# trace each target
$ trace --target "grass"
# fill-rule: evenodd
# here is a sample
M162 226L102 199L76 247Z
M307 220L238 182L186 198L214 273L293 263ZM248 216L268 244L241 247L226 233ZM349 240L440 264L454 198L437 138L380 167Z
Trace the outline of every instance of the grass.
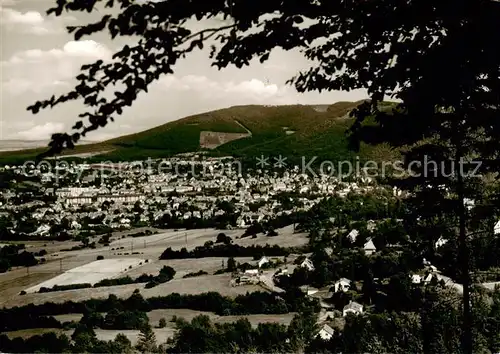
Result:
M292 159L303 156L307 158L318 156L318 160L327 160L337 161L354 159L354 153L348 149L345 132L353 122L348 113L361 102L338 102L327 107L326 111L319 111L308 105L266 106L255 105L237 106L191 116L141 132L109 140L101 143L80 145L71 150L64 151L61 156L102 152L99 156L85 157L87 162L114 161L129 161L150 158L160 158L182 153L200 151L200 131L210 131L224 133L247 133L246 127L251 132L252 136L229 142L209 152L213 156L230 154L242 158L254 158L261 155L272 156L282 155ZM14 152L0 152L0 164L17 164L34 158L45 149L32 149ZM359 155L362 160L376 157L380 159L394 157L389 148L385 146L369 146L363 145ZM69 159L79 160L74 157ZM292 135L286 133L292 131Z
M36 335L42 335L47 333L54 332L59 335L64 333L65 332L61 329L55 328L36 328L32 329L26 329L8 332L4 332L10 339L19 338L21 338L26 339Z

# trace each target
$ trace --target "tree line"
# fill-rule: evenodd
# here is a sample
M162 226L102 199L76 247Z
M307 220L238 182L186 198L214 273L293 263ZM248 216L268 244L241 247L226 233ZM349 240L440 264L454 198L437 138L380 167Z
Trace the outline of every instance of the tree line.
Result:
M0 310L0 331L11 331L26 328L61 328L62 324L50 316L73 313L79 313L84 314L89 312L100 313L106 313L113 309L117 309L121 311L140 311L147 312L157 309L188 309L212 312L222 316L235 315L264 314L272 314L293 312L305 304L315 306L316 302L307 298L299 291L290 291L278 297L273 294L265 292L254 292L232 298L221 295L215 292L211 292L193 295L182 295L174 292L168 295L144 299L137 289L129 298L121 299L112 294L106 299L92 299L79 302L67 301L63 303L55 303L49 302L38 305L30 304L22 307L4 308Z
M258 259L263 256L287 256L293 251L288 248L283 248L277 245L270 246L266 244L265 246L255 245L246 247L234 244L218 244L208 243L203 246L198 246L189 252L186 248L176 251L169 247L160 255L160 260L173 259L202 258L211 257L253 257L254 259Z

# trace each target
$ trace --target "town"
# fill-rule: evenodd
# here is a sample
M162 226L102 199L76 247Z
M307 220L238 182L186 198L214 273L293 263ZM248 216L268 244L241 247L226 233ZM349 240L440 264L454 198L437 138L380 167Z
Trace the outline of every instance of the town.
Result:
M411 251L418 243L407 234L403 216L408 195L367 175L343 176L302 173L298 165L288 169L233 168L238 165L233 158L208 158L192 154L150 162L147 170L137 173L139 161L120 164L119 171L114 164L71 163L66 171L53 161L37 168L22 166L4 166L1 172L9 187L2 190L1 219L2 249L0 291L5 316L12 315L12 306L34 304L42 313L29 325L15 321L2 321L7 343L31 327L47 333L53 330L76 341L82 325L91 326L96 343L107 343L116 332L126 336L114 338L120 348L144 345L144 321L158 325L147 328L157 350L168 350L180 325L176 319L190 310L188 318L209 314L208 320L224 324L232 318L245 318L254 326L264 323L281 323L283 331L309 320L313 325L307 341L318 347L350 329L352 316L374 316L384 310L415 312L426 293L437 292L446 298L461 295L462 288L452 267L441 257L454 250L442 235L432 244L433 264L419 253ZM145 304L146 316L132 311L130 324L122 325L115 319L109 324L111 312L91 321L79 310L63 310L68 301L86 303L92 299L130 299L138 296ZM484 291L494 291L500 279L493 266L489 265L478 282ZM225 309L199 303L208 293L236 303ZM200 297L182 305L169 305L174 295ZM255 308L238 309L245 297L256 297ZM50 314L43 311L46 301L58 303L61 308ZM166 162L180 167L167 172L159 172L158 165ZM496 237L500 232L499 221L491 231ZM261 309L265 301L270 301L268 310ZM163 297L163 305L150 302ZM468 208L474 208L474 201L467 201Z
M0 353L87 353L136 354L224 353L240 354L419 353L447 354L500 353L500 53L498 49L500 0L458 1L410 1L80 0L0 0L2 43L0 54Z

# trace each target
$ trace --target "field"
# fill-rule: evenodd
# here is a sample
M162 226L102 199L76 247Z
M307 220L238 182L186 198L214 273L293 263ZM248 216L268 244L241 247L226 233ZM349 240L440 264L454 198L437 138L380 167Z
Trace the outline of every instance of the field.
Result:
M32 252L44 249L49 253L45 256L47 262L33 267L15 269L0 275L0 305L9 307L31 303L39 304L47 301L62 302L69 300L78 301L94 297L105 298L111 293L121 297L129 297L135 289L140 289L144 297L163 295L173 292L195 294L210 291L215 291L228 296L235 296L250 291L265 290L259 286L230 287L230 274L213 275L228 259L217 257L175 260L159 260L159 256L167 248L179 249L183 247L190 249L203 245L206 241L214 241L220 230L207 229L205 230L189 230L167 231L154 235L134 238L125 236L138 231L117 232L113 234L110 246L106 247L99 245L97 249L87 249L75 251L61 251L79 244L73 241L44 243L40 241L26 242L27 249ZM101 279L127 275L134 278L144 273L156 275L164 265L172 266L176 271L175 279L150 289L144 289L144 284L133 284L118 286L52 292L48 293L30 293L22 296L18 295L22 290L37 291L41 286L50 287L56 284L83 283L88 282L93 283ZM307 243L306 234L293 234L292 226L277 230L279 236L269 237L261 234L255 239L250 237L240 238L244 230L223 230L225 234L232 237L234 243L245 246L254 245L276 244L282 246L299 246ZM105 262L100 264L116 264L106 270L84 267L93 267L98 256L103 256ZM181 278L186 274L200 271L205 270L209 275L192 278ZM236 258L238 263L256 263L249 258ZM138 267L139 259L149 261ZM126 270L130 264L136 264L136 266ZM125 265L119 262L132 262ZM89 273L84 274L82 270Z
M8 332L4 332L8 337L12 339L15 338L21 338L26 339L33 336L38 335L42 335L46 333L54 332L58 334L62 334L66 332L62 330L57 328L36 328L34 329L27 329L15 331ZM65 333L70 335L72 331Z
M186 309L158 309L147 313L150 323L153 327L157 327L161 318L164 318L167 322L166 328L153 328L158 343L164 343L175 334L175 324L172 320L174 316L190 321L195 317L201 315L205 315L209 317L213 323L229 323L234 322L241 318L246 318L250 322L252 326L257 327L259 323L277 323L285 325L289 325L296 313L292 313L277 315L268 315L262 314L258 315L236 316L220 316L213 313ZM130 339L133 344L137 343L139 332L138 330L110 330L96 329L95 331L98 338L104 340L113 340L118 333L123 333ZM82 314L68 314L64 315L55 316L55 318L62 322L69 321L80 321ZM12 337L18 336L24 334L22 330L8 333ZM30 330L25 330L29 333Z
M113 278L128 271L129 267L138 267L144 260L136 258L127 258L125 259L112 259L100 260L89 263L82 266L71 269L51 279L29 288L25 290L28 293L33 293L39 291L41 287L51 288L56 285L64 285L88 283L93 285L101 280Z
M170 321L174 315L190 321L195 317L199 315L208 315L213 323L228 323L237 321L240 318L247 318L254 328L260 323L266 323L271 322L289 325L295 314L293 313L278 315L260 315L238 316L221 316L208 312L203 312L183 309L177 310L156 310L148 313L148 316L152 325L156 326L160 318L165 318L167 321L167 327L163 328L153 328L158 343L165 343L168 339L173 337L175 333L175 323L171 322ZM113 340L117 334L122 333L126 335L133 344L137 343L139 332L138 330L107 330L97 329L95 331L98 338L102 340Z
M98 339L107 341L112 340L119 334L123 334L131 341L132 345L137 344L139 336L139 330L108 330L96 329L95 332ZM161 328L163 329L154 328L153 331L155 334L156 340L158 344L165 343L168 339L173 337L176 331L172 328Z
M77 302L94 298L107 298L111 293L121 298L126 298L131 296L135 289L139 289L144 298L160 296L164 296L175 292L183 294L200 294L206 292L218 292L222 295L232 297L249 292L258 291L265 291L263 287L250 285L246 286L232 287L230 285L231 274L222 274L220 275L209 275L192 278L180 279L174 279L166 283L161 284L153 288L146 289L144 284L131 284L118 286L91 288L61 291L45 293L31 293L21 296L14 297L3 303L3 306L9 307L30 304L41 304L47 302L61 303L70 300Z
M155 235L134 238L127 235L143 229L112 233L110 245L105 247L99 244L96 249L86 249L74 251L67 250L79 243L74 241L58 242L44 242L40 241L26 242L26 248L33 252L45 249L48 253L45 257L47 261L34 267L14 269L0 275L0 307L9 307L50 302L58 303L70 300L77 302L94 298L107 298L111 293L123 299L130 296L138 288L144 298L163 296L173 293L188 294L198 294L208 292L217 292L224 296L233 297L255 291L269 291L260 285L230 286L230 273L215 275L213 274L227 264L227 258L215 257L191 259L159 260L159 256L167 247L192 249L209 241L215 241L217 235L221 230L210 229L202 230L165 230ZM146 290L144 283L118 286L90 288L42 293L35 293L40 287L79 283L94 283L102 279L123 276L137 277L144 273L156 275L165 264L176 270L175 278L170 281ZM219 316L213 313L182 309L158 309L148 313L151 325L156 328L160 319L164 317L167 321L166 329L153 328L158 343L164 343L175 334L175 323L171 321L173 316L182 317L189 321L201 314L209 316L214 323L235 322L240 316ZM249 237L241 238L244 230L227 230L221 231L233 239L233 243L245 246L260 245L301 246L308 242L307 235L299 233L294 234L292 226L276 230L279 236L269 237L262 234L255 238ZM291 313L280 315L256 315L242 316L248 319L254 327L263 322L272 322L289 324L295 314ZM97 337L104 340L113 340L119 332L125 334L135 345L139 334L139 330L111 330L95 329ZM11 338L20 337L24 338L53 331L71 336L73 330L43 329L28 329L6 333ZM64 314L55 317L62 322L81 320L82 314ZM238 263L248 263L256 265L257 261L247 257L236 257ZM186 278L182 276L202 270L208 275ZM294 255L290 255L286 267L291 271L294 267L293 263ZM21 296L19 291L27 289L27 294ZM97 256L104 256L103 260L96 261Z

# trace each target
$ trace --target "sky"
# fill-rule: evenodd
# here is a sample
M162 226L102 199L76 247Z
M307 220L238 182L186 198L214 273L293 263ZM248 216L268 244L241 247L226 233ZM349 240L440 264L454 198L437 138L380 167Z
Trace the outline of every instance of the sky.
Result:
M18 139L25 140L46 140L55 132L69 132L72 126L78 119L78 114L84 112L84 105L79 102L65 103L34 115L25 109L32 103L66 92L74 87L81 65L95 62L99 59L110 60L113 54L128 42L123 39L113 40L106 34L99 34L76 41L66 30L66 26L83 24L101 17L103 13L87 14L64 13L58 17L46 15L46 10L54 5L56 0L0 0L0 63L1 91L0 140ZM275 50L263 65L257 59L250 66L240 69L229 67L220 71L210 66L208 51L196 51L176 65L173 74L164 76L150 87L147 94L140 95L137 101L106 127L87 134L86 140L99 141L144 130L194 114L236 105L255 104L271 105L292 104L330 104L340 101L354 101L368 97L363 90L348 92L335 91L321 94L314 92L301 94L285 83L300 70L309 67L308 62L300 52ZM205 26L204 23L191 23L195 27Z

